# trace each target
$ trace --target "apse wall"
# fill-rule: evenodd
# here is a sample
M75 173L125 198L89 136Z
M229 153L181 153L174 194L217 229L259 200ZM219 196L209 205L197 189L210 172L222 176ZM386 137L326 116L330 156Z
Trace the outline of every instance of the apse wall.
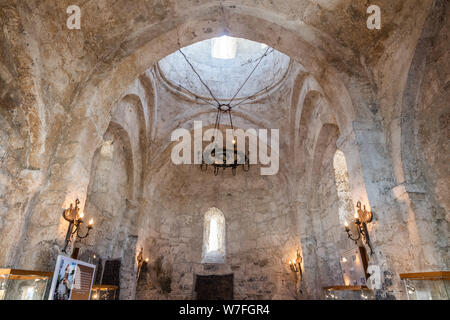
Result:
M148 225L142 226L145 239L144 245L150 258L149 265L142 274L138 284L136 299L194 299L195 275L234 274L234 299L295 299L296 278L289 268L289 260L294 259L299 244L294 235L296 227L295 214L290 205L287 196L286 184L280 176L268 177L260 176L258 168L254 167L248 172L239 171L235 177L228 171L215 176L210 168L208 172L201 172L198 166L185 166L177 168L169 163L156 177L152 195L147 195L148 202ZM226 259L224 264L202 264L202 250L204 238L204 216L210 207L218 208L225 215L226 233ZM153 229L150 235L143 230ZM166 179L158 181L162 175Z

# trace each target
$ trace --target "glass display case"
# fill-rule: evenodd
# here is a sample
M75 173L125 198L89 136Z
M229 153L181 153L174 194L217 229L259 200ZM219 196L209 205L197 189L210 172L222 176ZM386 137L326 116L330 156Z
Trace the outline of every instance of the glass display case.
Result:
M438 272L408 273L400 274L400 278L403 280L405 286L405 290L409 300L449 300L450 294L450 271L440 271Z
M361 247L349 250L345 252L341 255L340 263L345 285L350 287L351 286L366 286L366 276L365 271L367 268L367 259L363 258L366 256L365 249Z
M30 271L26 270L8 269L0 269L0 300L43 300L45 297L47 287L53 274L50 272Z
M375 300L375 296L373 291L366 286L356 285L358 286L332 286L323 288L326 301L327 300Z
M93 285L92 290L91 296L91 300L116 300L116 295L118 288L117 286L111 285Z

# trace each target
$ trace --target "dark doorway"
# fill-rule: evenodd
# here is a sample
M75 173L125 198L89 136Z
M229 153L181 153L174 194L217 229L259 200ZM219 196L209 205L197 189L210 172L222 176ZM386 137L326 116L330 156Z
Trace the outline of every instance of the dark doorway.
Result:
M217 275L205 276L197 275L196 278L195 289L197 300L233 300L233 286L234 278L233 273L229 275Z
M106 285L114 285L118 287L119 288L116 293L116 300L120 299L119 298L120 286L120 275L121 263L121 259L117 259L113 260L107 260L105 263L101 284Z

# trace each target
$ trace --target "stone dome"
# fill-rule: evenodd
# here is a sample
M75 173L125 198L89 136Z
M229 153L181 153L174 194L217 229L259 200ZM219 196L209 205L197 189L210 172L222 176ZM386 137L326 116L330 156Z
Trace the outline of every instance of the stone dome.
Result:
M284 54L271 48L264 44L244 39L224 36L223 37L210 39L196 43L181 49L202 78L210 88L216 98L225 100L230 99L234 96L258 63L260 64L246 84L238 94L236 99L242 99L262 92L272 87L282 81L288 70L290 63L290 58ZM158 64L161 75L174 86L182 86L196 95L203 97L210 97L208 90L203 86L195 73L178 50L162 60ZM227 59L215 57L215 53L222 54L229 55Z

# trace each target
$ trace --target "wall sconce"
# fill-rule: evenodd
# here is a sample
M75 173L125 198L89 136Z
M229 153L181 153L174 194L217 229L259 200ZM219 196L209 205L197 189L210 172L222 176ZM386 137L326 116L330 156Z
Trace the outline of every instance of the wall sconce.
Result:
M143 265L149 262L149 258L145 258L144 260L143 253L143 248L142 245L139 253L136 259L137 261L138 270L137 275L137 279L139 279L141 270Z
M75 209L71 203L69 208L63 211L63 218L70 223L69 225L65 240L65 245L63 251L64 253L68 253L66 251L68 246L72 240L74 234L76 238L83 239L88 237L90 232L93 227L93 223L94 223L93 219L90 219L87 230L86 234L83 236L80 235L80 228L83 223L84 213L78 211L81 209L77 206L81 203L78 199L75 202Z
M289 263L291 270L296 273L299 273L300 277L301 280L302 278L302 269L301 264L303 261L303 260L300 254L299 250L297 250L297 258L292 261L290 259Z
M371 211L367 211L365 205L361 209L361 203L359 200L357 203L357 211L355 214L355 219L354 223L358 233L357 237L352 236L349 225L347 221L345 223L345 230L349 238L355 242L355 244L358 244L358 240L362 238L367 245L369 246L370 250L370 256L373 252L367 228L367 223L371 222L373 218L373 215Z

